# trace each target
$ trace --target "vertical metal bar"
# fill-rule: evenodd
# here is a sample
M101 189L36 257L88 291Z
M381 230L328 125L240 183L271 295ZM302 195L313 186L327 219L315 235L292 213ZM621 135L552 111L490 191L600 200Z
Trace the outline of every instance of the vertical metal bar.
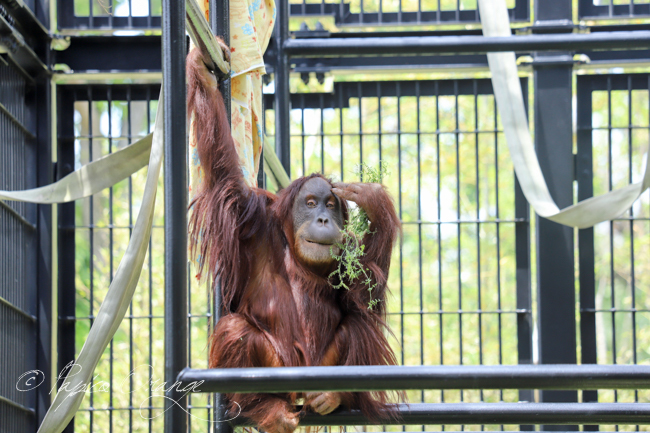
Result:
M108 20L108 27L111 28L114 26L113 21L114 14L115 10L113 2L113 0L107 0L108 2L107 8ZM110 425L112 429L112 411L109 411L109 415L111 420L109 424Z
M398 17L397 22L398 24L402 24L402 9L403 5L401 4L403 3L401 0L398 4Z
M277 16L276 19L274 36L276 43L275 86L275 93L276 153L287 173L291 173L290 168L290 113L291 107L289 81L290 65L288 56L284 53L283 44L289 37L289 10L290 6L288 1L278 1L276 5Z
M597 364L597 352L595 300L595 261L594 232L592 228L578 230L578 247L580 298L580 322L581 364ZM582 76L577 79L577 147L576 164L577 194L578 202L593 197L593 167L592 144L592 77ZM584 390L582 394L582 402L598 402L598 390ZM598 431L598 425L585 425L583 429L587 431Z
M358 124L359 138L359 164L363 164L363 145L364 133L363 129L362 100L363 100L362 93L362 82L357 83L358 98L359 120ZM363 181L363 176L362 172L361 172L359 181Z
M133 302L131 302L129 310L130 311L129 318L129 371L133 371L134 367L133 350L134 352L133 335ZM128 203L129 225L129 239L131 239L133 223L133 193L132 176L128 176ZM131 87L127 87L127 143L131 145L132 139L132 125L131 121L132 117L131 91ZM133 379L133 375L129 375L129 407L133 408L133 387L134 383ZM132 431L133 427L133 409L128 410L129 422L129 431ZM129 5L130 9L132 5L130 1ZM130 18L131 16L131 8L130 10Z
M89 264L89 282L90 286L89 307L89 322L91 328L94 322L94 272L95 268L94 251L95 251L94 230L95 223L94 216L94 196L89 199L89 247L90 251ZM94 135L93 124L93 100L92 89L89 85L87 88L88 108L88 124L89 138L88 142L89 162L93 160L93 139ZM94 411L89 411L89 421L90 431L93 432L94 422ZM94 409L94 396L92 392L89 398L90 408ZM93 379L91 379L91 387L93 384Z
M610 298L611 302L610 306L612 341L612 364L617 364L616 318L616 304L615 281L616 277L615 273L614 240L614 221L609 221L609 242L610 264ZM608 110L607 142L608 144L608 189L610 192L613 188L613 151L612 128L612 103L611 99L612 87L612 83L611 76L607 78ZM618 403L618 391L614 389L614 401ZM618 425L614 428L618 431Z
M109 246L108 250L109 256L109 280L112 283L114 267L114 231L113 227L114 223L113 212L113 187L109 187L109 192L109 242ZM109 418L109 433L113 433L113 384L114 362L114 343L112 338L109 344L109 382L110 386L109 393L109 408L108 412ZM108 154L112 153L113 142L112 139L113 134L112 125L112 88L109 86L107 90L107 103L108 125Z
M459 109L458 100L459 94L458 81L454 79L454 117L455 129L454 133L456 158L456 191L457 247L457 259L458 263L457 276L458 311L459 341L459 364L463 365L463 343L462 333L463 326L462 305L462 255L461 242L462 230L461 226L460 183L460 153L459 130ZM460 401L464 401L464 394L462 389L460 392Z
M635 244L634 231L634 209L632 206L629 211L630 221L629 219L630 241L630 286L631 294L632 344L632 363L637 364L637 344L636 321L636 288L634 248ZM628 75L627 79L628 89L627 95L628 99L628 164L629 176L628 181L632 184L633 163L633 134L632 115L633 111L632 86L632 75ZM635 402L638 402L638 390L634 390ZM634 0L632 0L631 7L631 14L633 14ZM637 425L634 430L639 431L639 426Z
M230 13L229 0L210 0L209 5L210 26L213 33L221 37L227 45L230 45ZM214 418L213 429L214 433L232 433L232 427L226 422L221 421L225 419L226 405L225 395L216 392L213 397ZM212 317L212 326L215 326L221 315L222 306L220 281L216 281L213 292ZM229 122L231 118L231 80L229 78L220 84L220 88L226 107ZM260 158L260 171L263 171L263 158Z
M173 384L179 372L187 366L187 220L186 216L187 202L187 176L186 112L185 60L186 52L185 13L185 2L181 0L162 0L162 50L164 130L164 178L165 240L165 381L169 384ZM174 389L166 392L164 421L165 433L179 433L187 431L186 397Z
M610 230L609 235L610 271L610 290L612 335L612 364L616 364L617 360L616 351L617 353L616 335L615 308L616 310L615 278L614 253L614 221L609 221L609 226ZM613 188L613 163L612 128L612 103L611 99L612 87L612 82L611 77L607 77L607 89L608 121L607 132L608 154L608 188L610 192ZM615 401L617 401L617 391L614 390Z
M404 268L403 263L404 259L403 246L403 242L399 242L399 266L400 270L399 274L400 288L400 334L401 356L401 365L404 365L405 361L404 344L405 340L404 335ZM403 222L402 177L402 157L401 134L398 132L397 139L398 173L398 214L400 222ZM401 91L399 81L396 84L397 108L397 119L398 131L401 128L401 121L399 101ZM381 92L378 95L378 111L379 137L381 137L381 130L382 126L381 121ZM378 91L381 89L378 87Z
M58 300L76 300L75 278L77 274L75 268L75 231L70 228L75 226L75 202L58 205L58 285ZM58 372L64 371L65 366L75 359L75 320L64 320L77 314L75 302L68 302L58 302L58 313L59 317L58 326ZM60 179L73 171L75 159L74 150L74 141L68 137L74 137L74 124L73 117L59 115L57 119L58 123L57 129L59 137L57 141L57 178ZM60 90L58 94L57 109L58 113L74 113L74 98L71 90ZM70 423L63 432L67 433L74 433L74 423ZM63 385L60 380L58 386Z
M422 208L421 185L421 140L420 97L420 83L416 81L415 84L416 110L416 123L417 167L417 200L418 206L417 210L418 230L418 266L419 272L418 277L420 336L420 364L424 365L425 361L424 342L424 304L423 271L422 225ZM420 396L423 403L425 400L425 393L423 389ZM422 431L425 431L425 425L421 426ZM403 128L399 125L400 130Z
M52 355L52 206L39 204L36 208L38 233L37 244L37 261L36 265L37 273L37 299L38 337L36 349L37 368L41 371L51 371ZM51 118L50 114L51 104L51 85L49 80L43 79L37 85L35 89L36 97L35 111L36 141L36 152L37 163L36 180L37 186L43 186L52 183L54 174L51 156ZM49 391L52 387L52 378L46 373L44 380L37 392L37 421L40 425L50 404L50 396ZM46 49L46 55L49 60L50 52ZM72 123L71 119L65 121Z
M325 139L324 134L324 117L323 113L324 109L324 102L323 93L319 94L319 99L320 127L320 131L321 153L321 174L325 174L325 154L324 143Z
M187 366L192 369L192 344L191 335L193 322L192 319L193 316L192 311L192 279L190 276L190 267L191 265L188 260L187 267L187 295L188 315L187 313L188 321L188 325L186 339L187 337L187 345L188 359ZM192 432L192 418L193 404L192 402L193 396L191 392L187 397L187 405L189 413L187 431Z
M574 230L537 216L537 257L539 353L539 362L545 364L576 363L575 282L574 247ZM549 184L549 192L559 207L563 208L573 203L574 161L573 157L572 104L572 64L547 67L534 66L535 142L541 169ZM535 3L535 18L540 24L558 22L572 23L572 4L563 0L547 0ZM577 402L577 391L540 391L541 402ZM576 425L543 426L544 430L578 430ZM535 58L559 54L555 53L536 53Z
M93 0L88 0L89 6L89 27L92 28L94 27L94 19Z
M382 82L377 82L377 89L378 123L379 127L378 132L378 152L379 160L381 163L382 157L382 114L381 110L382 88ZM401 123L400 114L400 86L399 82L396 82L397 111L398 127L398 141L401 137L400 134L401 128L400 121Z
M153 230L152 235L149 240L148 265L148 291L149 339L148 343L149 365L153 365L153 260L152 256L153 252L152 244ZM147 133L151 132L151 99L150 88L147 89L146 99L147 103L146 108ZM153 411L150 404L148 412L148 432L152 433L153 417ZM150 384L153 377L153 370L151 367L148 371L148 378ZM148 393L149 401L152 401L152 391L151 387L148 387Z
M340 87L338 90L339 122L339 127L340 149L340 179L342 183L344 180L344 130L343 119L343 91ZM334 88L336 93L337 88L336 85Z
M301 157L302 169L301 176L306 176L305 146L305 103L305 95L300 93L300 108L301 140Z
M573 229L538 217L537 222L537 252L539 347L540 362L546 364L576 363L575 282ZM545 67L535 67L535 137L537 152L543 174L549 182L550 193L560 208L573 204L573 181L574 177L572 115L572 65ZM544 402L577 402L577 391L540 391L540 399ZM546 430L578 430L576 425L544 426Z
M225 43L229 46L230 44L230 31L229 0L210 0L209 12L211 28L214 34L222 38ZM230 118L231 110L231 83L230 78L220 83L219 87L223 97L228 117Z
M359 24L363 24L364 20L364 0L360 0L360 5L359 20Z
M443 268L442 263L442 244L441 215L441 181L440 146L440 115L439 100L440 96L439 87L439 83L437 80L434 85L436 102L435 101L436 119L436 177L437 199L437 238L438 248L437 252L438 270L438 311L439 345L439 359L440 365L444 365L443 323L444 325L442 310L443 310L442 273ZM444 394L444 390L440 390L441 402L445 402ZM442 429L444 432L444 425Z
M517 330L518 364L533 364L533 343L532 339L533 329L531 279L530 242L530 210L529 205L524 195L518 180L515 175L515 217L517 221L515 225L515 249L516 271L516 293L517 319ZM519 401L534 402L534 390L519 390ZM525 105L528 109L528 80L524 79L522 87ZM520 425L520 431L534 431L535 427L531 425Z
M494 125L493 129L494 133L494 150L495 172L495 199L496 211L495 216L497 220L496 227L496 264L497 272L496 276L497 286L497 316L498 344L498 363L503 364L502 318L501 287L501 240L500 208L499 183L499 165L498 114L496 102L496 98L493 98L493 105ZM503 401L503 390L499 390L500 401ZM500 427L503 431L503 426Z
M476 237L477 259L477 302L478 312L477 316L478 322L478 342L479 364L483 364L483 347L482 324L482 301L481 272L481 245L480 234L481 230L480 215L480 171L479 167L480 163L480 153L478 129L478 83L476 79L472 80L473 87L474 123L475 157L476 206ZM483 390L480 390L480 400L483 401Z
M636 295L635 260L634 250L635 248L634 225L634 209L632 206L629 211L630 219L629 223L630 237L630 281L632 317L632 351L633 363L637 364L637 344L636 321ZM632 183L633 165L633 134L632 115L633 111L632 86L632 76L628 75L628 80L628 156L629 183ZM638 401L638 390L635 390L635 401ZM632 0L632 6L635 2Z

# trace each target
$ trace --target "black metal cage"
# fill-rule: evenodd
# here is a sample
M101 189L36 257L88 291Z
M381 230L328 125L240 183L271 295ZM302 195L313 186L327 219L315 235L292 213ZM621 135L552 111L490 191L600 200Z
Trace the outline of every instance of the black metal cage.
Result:
M639 181L650 138L650 2L638 0L507 0L514 35L509 38L482 38L476 0L276 0L277 24L265 58L264 119L266 137L292 179L315 171L346 181L359 179L354 166L386 162L391 173L385 180L403 225L403 237L392 256L388 313L400 367L208 371L206 341L216 315L209 288L197 284L186 264L185 218L187 183L184 164L171 164L187 157L183 146L169 145L145 267L128 313L97 368L94 383L107 382L107 392L91 391L67 431L230 431L250 424L242 418L227 424L217 392L248 391L407 389L411 406L401 406L402 425L373 426L353 410L303 418L302 425L333 425L372 431L521 430L646 430L650 415L650 267L650 194L647 190L627 214L589 229L574 230L533 215L513 171L495 102L485 53L494 50L516 50L537 155L552 195L560 207ZM93 0L20 2L0 0L0 47L10 47L0 60L0 189L14 190L44 185L151 132L160 87L165 90L166 134L176 145L185 139L184 0ZM77 356L126 246L137 214L145 176L143 171L90 198L54 207L0 201L0 431L35 431L48 406L58 371ZM193 393L171 405L144 383L204 380L203 393ZM212 30L228 39L227 1L210 1ZM20 375L31 370L42 370L45 385L22 393ZM48 33L50 8L56 9L56 22ZM58 342L52 358L52 333Z

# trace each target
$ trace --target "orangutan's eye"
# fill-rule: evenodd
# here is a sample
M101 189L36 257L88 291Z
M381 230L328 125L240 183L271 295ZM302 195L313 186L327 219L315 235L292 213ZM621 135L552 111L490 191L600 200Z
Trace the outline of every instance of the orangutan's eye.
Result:
M328 202L327 207L327 208L332 209L336 206L335 205L333 202Z
M307 201L307 205L309 208L313 208L316 207L316 204L315 200L311 199Z

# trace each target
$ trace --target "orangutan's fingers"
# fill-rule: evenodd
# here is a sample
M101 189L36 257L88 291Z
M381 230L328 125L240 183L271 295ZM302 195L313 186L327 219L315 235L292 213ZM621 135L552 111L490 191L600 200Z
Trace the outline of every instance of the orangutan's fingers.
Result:
M217 36L216 39L224 55L224 58L228 61L230 61L230 48L222 39L222 38Z
M336 188L332 188L332 192L339 197L345 200L351 201L355 201L356 202L358 195L355 193L345 189Z

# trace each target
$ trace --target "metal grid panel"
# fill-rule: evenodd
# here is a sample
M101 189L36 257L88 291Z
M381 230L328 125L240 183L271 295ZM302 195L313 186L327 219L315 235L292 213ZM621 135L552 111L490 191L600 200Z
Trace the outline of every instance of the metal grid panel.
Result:
M403 242L394 249L389 282L392 293L388 306L389 322L396 336L392 343L401 365L473 364L512 364L530 362L530 328L518 339L515 330L530 319L530 306L521 306L530 294L527 278L517 279L517 267L523 276L528 273L528 216L524 197L518 189L501 130L489 80L448 80L444 81L376 82L335 82L333 94L292 94L291 127L291 178L317 171L344 181L360 181L353 168L362 162L375 166L381 159L387 163L391 174L383 181L393 196L403 227ZM517 391L416 391L409 394L410 402L436 402L519 401ZM267 133L272 137L274 112L267 109L266 123ZM434 429L438 426L410 426L415 429Z
M591 278L581 279L581 318L588 325L582 328L583 350L583 362L606 364L633 364L650 362L650 290L650 270L647 258L650 253L650 192L646 191L630 210L613 221L598 224L593 229L581 230L579 234L592 242L580 244L581 266L580 272ZM591 163L590 170L582 181L592 188L592 195L599 195L641 180L644 159L650 139L650 74L625 75L579 76L579 156L586 154ZM589 398L603 402L650 402L650 391L601 391Z
M57 2L58 12L58 24L60 29L68 28L81 29L134 29L161 28L161 0L68 0Z
M290 0L291 5L290 14L295 17L318 16L329 15L334 16L336 25L359 25L363 26L386 25L390 26L401 25L472 23L480 23L478 11L477 0L399 0L395 1L385 0ZM510 20L515 21L529 21L529 0L507 0L507 5L510 10Z
M609 18L632 18L637 17L650 16L650 3L646 0L579 0L579 14L580 18L604 19Z
M164 214L162 177L159 184L152 235L140 280L127 315L99 363L92 383L93 391L84 401L75 419L75 430L92 432L133 431L162 431L164 364ZM77 355L87 335L126 247L137 215L146 177L146 168L111 188L75 203L73 220L60 219L60 231L74 233L74 249L58 258L63 268L74 266L75 282L65 288L64 296L75 300L74 314L61 316L59 321L75 324L60 336L62 344L74 346L61 352ZM64 86L59 92L60 98L70 101L69 108L74 116L60 116L61 122L59 141L62 153L73 157L76 168L125 146L152 131L160 85L134 86ZM207 368L207 334L211 314L209 290L189 278L189 366ZM197 394L189 397L191 431L205 431L211 416L210 395ZM68 137L64 131L71 131L73 135Z
M26 431L35 430L35 416L36 396L35 391L25 392L17 389L17 381L22 374L36 367L36 271L37 253L36 206L31 204L0 201L0 290L0 351L2 358L0 365L0 419L6 420L0 426L0 431ZM36 183L35 153L30 115L26 99L27 85L24 77L15 69L0 59L0 144L0 190L19 190L34 187ZM25 384L19 382L18 387L25 390Z
M304 17L329 15L333 16L337 25L387 25L391 26L400 25L479 23L477 0L400 0L396 1L380 0L291 0L290 15ZM134 0L75 0L58 2L60 28L92 29L147 28L160 28L161 0L138 1ZM529 21L529 0L507 0L507 4L510 9L510 20L515 21Z

